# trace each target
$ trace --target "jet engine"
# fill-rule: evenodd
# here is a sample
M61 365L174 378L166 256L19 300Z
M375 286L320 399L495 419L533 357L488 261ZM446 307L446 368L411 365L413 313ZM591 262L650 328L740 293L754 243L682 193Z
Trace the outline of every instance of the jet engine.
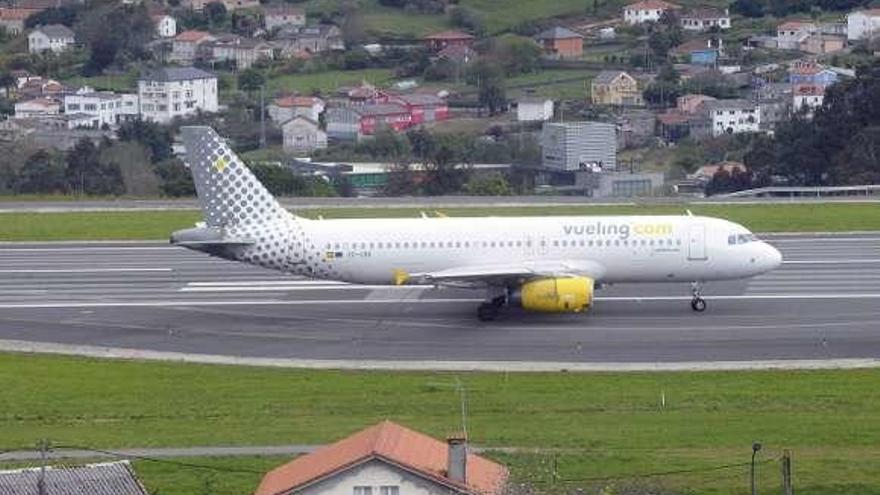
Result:
M512 291L509 297L509 302L529 311L552 313L579 312L583 311L591 305L593 296L594 280L586 277L561 277L559 278L547 278L532 280L525 283L518 289Z

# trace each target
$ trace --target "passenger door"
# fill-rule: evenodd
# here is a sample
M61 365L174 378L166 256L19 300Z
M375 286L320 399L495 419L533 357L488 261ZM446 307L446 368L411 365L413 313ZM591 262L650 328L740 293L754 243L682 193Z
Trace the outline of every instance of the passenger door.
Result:
M703 261L707 260L706 241L706 225L701 223L699 224L692 224L689 228L688 253L688 260L693 261Z

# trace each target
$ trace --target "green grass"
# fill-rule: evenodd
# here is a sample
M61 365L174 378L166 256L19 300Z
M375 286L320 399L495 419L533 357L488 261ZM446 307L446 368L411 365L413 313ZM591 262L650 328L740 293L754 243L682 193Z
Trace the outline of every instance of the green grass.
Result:
M530 74L526 74L506 79L507 86L535 85L531 88L511 89L509 96L514 97L524 93L526 89L534 89L536 95L555 99L572 100L585 100L589 94L590 83L592 79L600 71L592 70L578 70L550 69Z
M802 204L739 205L584 205L533 207L479 207L439 208L441 212L450 216L497 216L655 214L684 214L687 208L697 215L721 217L742 224L756 232L864 231L869 230L880 230L880 206L870 203L806 203ZM27 212L0 213L0 241L110 240L166 239L172 231L193 226L202 217L196 210L163 210L165 211L83 212L43 213ZM433 212L433 208L331 208L303 210L296 212L311 219L320 216L325 218L416 217L424 210Z
M267 90L270 95L280 91L297 91L304 94L308 94L318 90L325 92L332 91L342 86L351 85L358 85L364 81L377 85L387 85L393 78L391 69L366 69L362 70L342 71L341 70L302 74L285 75L272 77L267 82Z
M486 446L512 446L561 451L490 455L508 462L518 480L530 480L544 488L569 489L593 483L581 482L550 484L550 459L557 455L560 479L578 479L680 469L693 469L748 460L752 440L764 442L761 459L775 459L785 447L794 450L798 494L880 493L880 474L875 465L880 453L880 394L875 393L880 370L668 373L570 373L538 374L353 372L293 370L102 360L34 355L0 354L0 449L30 448L43 437L58 445L79 445L106 449L148 446L247 445L329 442L387 418L440 438L459 425L459 403L454 385L460 381L468 389L468 428L472 442ZM747 482L742 468L731 470L664 476L657 481L673 489L691 488L694 493L741 494ZM204 481L209 471L140 462L138 468L150 486L159 487L162 494L195 493L191 488ZM218 489L234 478L238 491L220 489L213 493L243 493L254 488L258 476L221 473L212 475ZM207 462L265 470L280 459L205 460ZM778 486L778 463L764 464L761 480L764 493ZM661 394L665 395L666 407L660 408Z
M102 91L132 92L137 90L137 80L138 74L135 72L131 72L121 75L105 75L89 77L78 76L64 80L64 83L76 88L87 85L97 90Z

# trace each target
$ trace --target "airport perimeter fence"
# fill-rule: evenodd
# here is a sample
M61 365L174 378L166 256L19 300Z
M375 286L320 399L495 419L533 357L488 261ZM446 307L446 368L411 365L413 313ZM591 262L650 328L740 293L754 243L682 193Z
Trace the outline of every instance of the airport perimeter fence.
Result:
M531 467L515 469L503 495L553 495L557 494L596 495L673 495L711 491L719 486L736 487L736 493L794 495L794 486L791 450L782 450L781 455L760 459L757 455L760 445L756 443L753 447L751 459L740 462L653 471L636 471L596 476L570 476L566 472L578 471L560 460L560 453L541 453ZM80 445L54 445L44 439L32 450L0 450L0 471L9 460L3 461L3 453L32 453L31 459L39 464L33 468L48 467L55 462L65 461L63 465L71 465L71 460L80 460L74 464L82 464L99 459L115 459L156 463L184 470L199 470L213 475L232 474L264 475L263 471L226 465L213 465L148 454L150 449L142 449L145 453L122 452ZM632 463L638 463L638 458L633 458Z

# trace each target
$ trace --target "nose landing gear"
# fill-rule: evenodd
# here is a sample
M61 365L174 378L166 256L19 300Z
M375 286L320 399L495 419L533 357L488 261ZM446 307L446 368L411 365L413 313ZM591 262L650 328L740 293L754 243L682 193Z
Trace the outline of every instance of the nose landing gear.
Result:
M698 312L702 312L706 310L707 304L705 300L701 296L701 284L695 281L691 285L691 291L693 297L691 301L691 307L693 311Z

